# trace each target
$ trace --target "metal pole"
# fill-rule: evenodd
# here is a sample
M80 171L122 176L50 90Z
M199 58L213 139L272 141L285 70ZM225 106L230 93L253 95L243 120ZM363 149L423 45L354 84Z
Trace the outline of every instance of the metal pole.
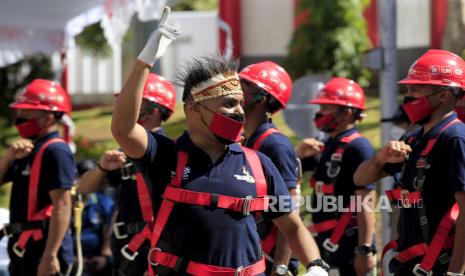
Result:
M397 74L398 76L397 66L396 23L396 0L378 0L378 23L380 42L380 46L383 50L383 60L384 66L380 73L380 88L381 110L381 118L391 118L397 107ZM382 237L383 247L391 238L390 215L386 210L382 210L382 218L383 232ZM390 139L389 131L392 126L392 122L383 122L381 125L382 143L383 147ZM393 184L391 179L381 179L381 195L385 194L385 190L390 189Z

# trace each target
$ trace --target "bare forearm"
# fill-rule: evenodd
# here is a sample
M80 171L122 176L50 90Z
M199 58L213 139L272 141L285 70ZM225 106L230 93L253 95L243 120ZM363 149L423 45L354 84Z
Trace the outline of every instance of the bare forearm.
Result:
M354 174L353 178L355 185L360 186L365 186L371 183L375 182L380 179L387 175L382 170L384 163L379 162L376 158L372 158L363 162L358 168Z
M318 248L314 240L300 218L298 212L294 212L287 215L282 216L274 220L274 222L278 227L281 232L286 238L291 249L297 257L300 262L306 267L312 261L316 259L320 258L320 253Z
M448 271L452 272L461 273L465 273L465 249L464 251L465 245L465 212L462 212L462 208L456 224L454 248L451 258Z
M47 240L44 255L56 255L59 249L65 235L68 229L70 224L71 210L71 196L69 190L62 196L69 197L69 199L60 200L57 204L54 204L52 214L50 220Z
M96 192L102 187L105 181L105 179L106 173L99 169L99 168L95 168L91 170L83 174L83 175L79 181L78 186L79 184L79 190L82 194L86 195L91 193Z
M366 244L372 244L372 240L375 227L375 215L374 211L375 203L374 204L375 191L359 190L356 191L356 195L361 197L361 201L366 203L366 209L363 204L360 212L357 212L358 236L358 241L359 245Z
M285 237L284 236L280 231L278 231L277 236L275 253L274 257L274 261L275 265L284 264L288 265L290 259L292 254L292 252Z

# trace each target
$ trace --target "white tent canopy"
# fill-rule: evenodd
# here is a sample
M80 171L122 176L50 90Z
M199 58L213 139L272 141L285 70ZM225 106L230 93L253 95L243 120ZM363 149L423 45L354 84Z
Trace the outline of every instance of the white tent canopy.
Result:
M131 17L137 12L140 21L147 21L157 19L165 2L161 0L0 0L0 67L16 62L25 56L39 52L47 54L63 50L73 45L73 38L87 26L100 21L110 45L119 44L129 25Z

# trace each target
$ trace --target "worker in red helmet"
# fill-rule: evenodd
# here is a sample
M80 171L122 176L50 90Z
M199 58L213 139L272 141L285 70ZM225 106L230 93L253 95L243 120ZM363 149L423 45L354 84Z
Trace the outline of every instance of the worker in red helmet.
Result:
M280 133L269 117L285 107L292 93L292 81L288 74L281 66L269 61L265 61L247 66L239 74L242 89L244 93L244 110L246 119L244 128L245 138L244 145L267 155L278 169L291 195L296 196L299 183L299 163L294 149L289 139L284 134ZM297 260L291 257L292 253L285 238L271 221L263 217L258 224L262 241L262 249L267 256L267 274L282 275L292 274L297 275L298 264Z
M13 142L0 161L0 183L13 182L10 204L10 223L3 228L2 235L9 235L8 250L11 262L9 267L10 275L54 275L68 272L74 260L72 237L70 233L71 199L70 190L73 183L75 172L74 157L68 145L59 136L57 125L63 115L70 112L70 100L68 95L58 83L42 79L36 79L28 85L15 102L9 105L15 111L16 121L15 125L22 139Z
M176 29L165 24L170 9L166 7L158 27L151 35L140 55L117 101L112 118L112 134L137 167L146 177L152 193L152 203L157 212L153 225L151 248L148 255L150 265L148 274L210 276L233 275L264 275L265 263L261 250L255 219L258 214L270 217L286 235L293 250L308 269L308 276L327 276L327 268L319 256L319 252L297 213L281 176L268 157L238 144L243 127L244 115L242 107L243 95L235 62L220 56L207 56L190 61L180 75L183 85L183 98L187 129L181 136L174 141L160 135L150 133L136 123L143 93L142 88L151 67L169 44L179 34Z
M117 210L116 219L113 225L113 234L111 243L113 255L114 272L118 275L142 275L148 269L147 256L150 245L150 237L147 224L153 220L152 208L149 193L144 178L131 162L126 159L126 155L121 150L109 150L103 154L97 167L84 175L79 184L79 189L84 195L100 190L105 183L117 188ZM137 123L144 128L152 133L165 136L161 124L169 118L174 111L176 92L174 86L167 80L161 76L149 73L143 89L141 106Z
M371 271L376 264L375 218L374 210L375 187L373 183L364 187L356 187L353 181L353 175L359 164L371 158L375 152L369 141L360 134L355 126L356 122L364 119L365 97L363 89L355 82L345 78L336 77L329 80L316 97L308 103L320 105L320 109L315 116L314 121L318 129L328 135L327 139L320 141L310 138L304 140L297 146L297 154L302 160L303 171L314 171L309 185L313 188L312 201L312 223L309 228L314 235L324 258L334 270L338 270L339 275L365 275ZM354 199L368 204L356 209ZM332 201L339 207L331 209L330 204L325 204Z
M410 67L407 77L398 83L407 85L407 92L402 106L412 124L421 126L406 135L406 139L401 141L391 141L380 150L373 158L362 163L354 176L355 183L360 187L386 176L401 172L397 188L386 192L387 196L400 210L397 228L398 239L387 244L382 253L390 251L396 255L393 259L382 261L389 264L389 272L395 275L463 275L465 270L465 125L457 119L454 109L459 99L463 97L465 61L453 53L442 50L429 50L417 59Z

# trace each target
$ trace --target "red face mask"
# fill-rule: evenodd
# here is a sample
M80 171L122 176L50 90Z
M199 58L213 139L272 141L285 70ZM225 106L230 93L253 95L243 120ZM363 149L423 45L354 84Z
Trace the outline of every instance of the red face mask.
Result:
M458 119L459 119L463 122L465 122L465 106L459 106L461 107L457 107L456 106L455 111L457 114Z
M33 119L17 118L15 124L16 127L21 137L27 139L34 139L38 137L40 133L41 129L40 127L37 119Z
M327 114L325 115L319 112L315 114L314 122L317 128L322 131L327 133L332 131L336 128L337 124L335 121L336 117L332 114Z
M244 114L240 113L224 113L214 112L205 106L201 105L206 109L214 114L212 121L209 127L210 130L218 141L223 144L231 144L240 141L241 135L243 128L245 119ZM203 120L202 121L206 124Z
M425 96L417 98L410 96L406 96L404 99L404 103L402 107L407 115L411 123L422 125L429 121L429 117L433 111L433 108L428 100L429 96Z

